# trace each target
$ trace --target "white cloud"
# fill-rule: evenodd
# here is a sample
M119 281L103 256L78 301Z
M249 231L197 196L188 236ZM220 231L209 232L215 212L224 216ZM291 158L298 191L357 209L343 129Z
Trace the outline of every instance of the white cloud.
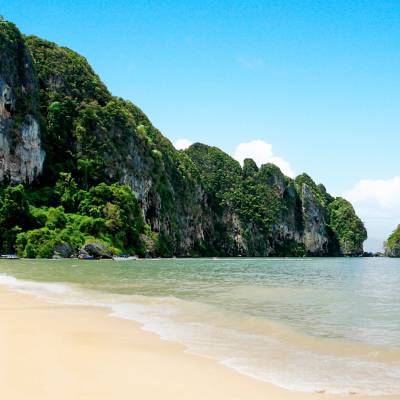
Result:
M343 197L349 200L353 205L357 213L364 222L368 231L369 239L366 243L366 249L376 251L382 249L383 243L400 222L400 176L396 176L386 180L361 180L351 189L344 193Z
M177 139L174 143L174 147L178 150L182 150L187 148L191 146L193 144L190 140L185 138L180 138L182 139Z
M256 163L259 166L266 163L272 163L278 166L282 171L286 175L290 177L294 177L294 173L291 166L289 162L280 157L273 154L272 145L262 140L257 139L246 143L242 143L237 146L234 153L234 158L239 161L243 165L244 158L252 158Z

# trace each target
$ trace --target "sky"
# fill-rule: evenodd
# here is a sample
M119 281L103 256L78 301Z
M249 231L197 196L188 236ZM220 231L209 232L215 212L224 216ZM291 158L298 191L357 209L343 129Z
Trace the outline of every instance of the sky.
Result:
M369 233L365 248L372 251L381 250L383 242L400 221L400 1L370 0L325 1L299 0L272 1L204 0L200 1L66 0L0 0L0 15L17 24L23 33L36 35L73 49L85 56L113 94L129 99L142 108L156 126L180 149L194 142L202 142L219 147L239 160L251 156L259 163L274 162L290 177L306 171L317 183L323 183L331 194L349 199L366 225Z

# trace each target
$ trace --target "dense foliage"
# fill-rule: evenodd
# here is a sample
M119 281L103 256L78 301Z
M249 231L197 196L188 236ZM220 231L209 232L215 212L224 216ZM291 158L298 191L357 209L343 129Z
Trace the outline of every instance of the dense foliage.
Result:
M43 133L43 137L46 154L45 172L41 179L41 184L50 185L61 172L70 172L79 185L86 190L92 186L101 183L126 182L131 186L140 181L151 182L150 192L146 195L151 200L144 211L146 219L152 229L156 231L157 235L150 235L154 248L166 255L174 255L179 239L179 208L191 208L195 211L196 207L189 207L190 199L197 184L195 171L192 163L188 157L174 149L171 143L155 129L141 110L130 102L111 96L105 87L83 57L70 50L35 37L28 37L27 42L34 58L40 84L41 110L46 119L46 128ZM142 207L144 202L148 203L148 199L140 199L141 184L134 188L137 193Z
M112 98L105 86L91 68L85 58L71 50L33 36L26 37L26 43L32 53L35 63L35 68L40 89L40 110L44 120L42 140L46 154L46 173L43 177L46 183L54 181L60 172L73 172L77 170L76 137L76 131L77 119L83 109L94 104L104 105Z
M73 256L87 243L99 242L113 253L125 252L146 255L174 256L247 255L255 256L276 255L290 256L338 254L359 254L366 235L364 227L348 202L331 197L322 185L317 185L305 173L294 180L287 177L272 163L258 167L252 159L245 160L243 167L234 159L219 149L198 143L183 151L178 151L151 123L144 113L131 102L112 96L84 58L71 50L33 36L23 37L13 24L0 20L0 77L10 85L15 101L12 118L7 120L16 126L15 140L19 141L17 126L28 112L40 122L42 146L46 154L43 172L33 185L3 186L0 190L0 246L2 252L16 252L27 257ZM318 249L322 236L328 244Z
M18 129L24 121L24 117L28 113L39 117L38 107L39 103L39 98L37 88L37 79L33 70L25 66L32 64L32 57L27 47L23 37L15 25L6 21L0 17L0 78L7 76L7 84L11 92L9 98L8 110L13 116L12 125L13 123L13 134L18 137ZM20 80L24 82L24 87L19 84Z
M238 162L216 147L210 147L196 142L186 152L195 163L200 172L203 185L209 196L209 202L217 213L230 208L235 211L247 222L255 222L266 233L270 230L279 215L284 209L284 204L281 200L279 190L271 181L273 173L277 171L285 179L277 167L270 164L264 165L259 169L252 159L246 160L243 170Z
M328 209L330 213L330 227L338 239L341 253L345 255L360 254L363 252L362 243L367 239L367 232L361 220L357 216L351 204L345 199L338 197L329 203Z
M87 242L100 242L109 248L114 253L126 252L144 254L144 250L140 235L145 229L144 223L138 203L131 190L126 186L118 184L107 185L102 183L87 190L80 189L69 173L64 173L53 188L44 187L38 191L26 191L21 184L15 187L9 186L2 190L0 208L0 235L3 252L12 252L15 248L19 255L27 257L52 257L58 248L64 257L79 253L79 249Z
M362 244L368 236L363 223L357 216L351 204L342 198L335 198L328 194L323 185L318 185L306 174L299 175L294 181L283 175L279 168L272 164L265 164L259 168L252 159L246 159L242 169L237 162L217 148L196 143L186 151L199 169L203 185L207 192L210 206L217 213L230 209L239 216L241 221L240 234L251 243L256 241L256 247L248 247L247 254L258 255L268 251L267 244L273 245L272 255L294 255L300 256L309 253L303 243L296 241L294 237L282 237L282 231L293 230L302 234L312 225L312 230L320 225L324 227L323 232L327 237L326 252L331 255L359 255L363 253ZM259 242L255 236L262 234L263 241Z

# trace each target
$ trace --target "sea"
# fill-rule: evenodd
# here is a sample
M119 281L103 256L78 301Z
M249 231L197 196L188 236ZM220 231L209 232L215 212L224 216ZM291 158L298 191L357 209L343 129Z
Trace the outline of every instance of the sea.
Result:
M343 394L386 395L400 395L400 259L374 258L207 258L178 259L145 259L118 262L110 260L95 261L61 260L0 260L0 283L23 293L30 293L52 302L75 305L91 305L108 308L110 316L137 321L143 329L157 334L161 339L182 343L188 352L213 359L241 373L291 390Z

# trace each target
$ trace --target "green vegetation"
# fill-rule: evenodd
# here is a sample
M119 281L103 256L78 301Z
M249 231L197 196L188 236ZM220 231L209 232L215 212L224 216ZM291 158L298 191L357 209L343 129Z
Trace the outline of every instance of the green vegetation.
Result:
M397 227L392 233L387 240L384 245L385 249L385 255L391 257L400 257L400 225L397 226Z
M13 251L17 234L24 229L28 229L32 224L30 211L28 202L27 202L24 189L22 185L19 185L14 187L10 186L0 189L0 235L1 251L8 253Z
M302 174L297 176L295 180L296 189L301 192L303 184L311 191L318 202L322 207L326 207L326 206L335 199L332 196L328 194L325 188L322 184L318 185L306 174Z
M92 109L95 105L102 106L111 100L111 96L104 85L83 57L71 50L33 36L26 37L26 43L33 57L40 89L40 108L43 124L43 133L42 138L44 150L46 151L46 173L43 177L47 183L53 182L60 172L75 172L77 168L77 161L79 156L76 152L76 130L79 125L78 116L83 114L85 108Z
M330 215L330 227L338 239L341 253L345 255L358 255L363 253L362 243L367 239L367 232L361 220L357 216L351 204L343 198L338 197L331 202L328 207Z
M243 170L238 162L217 148L195 143L186 152L193 161L200 172L202 183L208 195L210 205L218 214L230 209L241 216L246 223L254 222L266 233L270 231L284 207L278 188L272 182L272 176L276 171L284 180L285 178L278 168L272 164L264 165L259 169L252 159L246 160Z
M7 82L2 82L0 78L0 90L4 90L5 83L8 87L10 92L10 102L8 111L13 114L12 129L13 139L17 140L18 136L18 130L24 121L27 113L39 117L39 112L38 107L39 103L39 99L37 87L37 78L33 70L25 66L32 64L32 57L27 47L23 37L15 25L0 18L0 77L7 77ZM22 80L25 85L19 85Z
M35 116L40 125L42 146L46 154L44 168L38 179L31 185L8 186L5 180L0 190L0 247L2 252L15 252L26 257L68 256L77 253L88 243L100 243L111 253L128 252L142 255L177 256L247 255L254 256L280 255L285 256L359 254L366 236L365 229L350 204L344 200L331 197L322 185L316 185L308 175L302 174L294 180L285 176L273 163L258 167L251 159L245 160L243 169L238 162L218 148L197 143L184 151L178 151L151 123L144 113L131 102L112 96L84 58L71 50L33 36L23 37L14 25L0 19L0 84L9 85L13 100L11 117L7 121L13 128L13 142L21 141L19 127L28 114Z
M138 203L132 192L127 186L118 184L108 185L104 183L92 187L86 191L79 188L69 173L64 173L56 184L54 188L44 188L38 192L30 192L26 193L22 185L6 187L1 193L0 222L1 229L0 234L3 252L12 252L15 248L19 255L32 258L39 257L52 257L58 249L63 251L64 256L76 254L85 243L94 242L101 242L114 253L128 252L144 255L144 248L140 236L144 231L144 223ZM56 207L48 207L42 204L49 203L49 194L55 204L62 204ZM41 192L46 195L40 197Z

